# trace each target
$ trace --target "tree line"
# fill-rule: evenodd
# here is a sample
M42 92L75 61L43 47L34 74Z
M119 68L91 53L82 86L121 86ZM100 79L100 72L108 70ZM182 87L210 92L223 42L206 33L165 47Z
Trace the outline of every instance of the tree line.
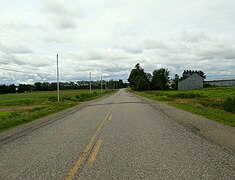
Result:
M36 82L32 85L28 84L19 84L19 86L13 85L15 84L7 85L0 85L0 94L15 93L21 93L35 91L52 91L57 89L57 83L55 82ZM61 90L70 90L85 89L89 89L90 87L90 81L78 81L76 82L60 82L59 85ZM121 80L111 80L107 81L103 80L102 83L102 88L105 89L116 89L128 87L126 86L128 85ZM91 84L92 89L100 89L101 87L101 81L92 81Z
M167 84L169 79L169 70L164 68L159 68L161 69L154 70L152 75L149 73L145 73L144 69L141 67L139 63L137 64L136 64L134 69L131 70L130 74L128 79L129 85L133 90L141 91L146 90L163 90L168 88Z
M167 68L162 68L154 70L152 74L148 73L147 74L138 62L131 71L128 79L129 85L132 89L137 91L152 90L159 90L174 89L178 89L178 82L187 78L190 76L194 73L196 73L201 76L202 76L205 80L206 76L203 71L185 70L183 73L181 78L178 74L175 74L175 78L170 80L169 76L170 72Z

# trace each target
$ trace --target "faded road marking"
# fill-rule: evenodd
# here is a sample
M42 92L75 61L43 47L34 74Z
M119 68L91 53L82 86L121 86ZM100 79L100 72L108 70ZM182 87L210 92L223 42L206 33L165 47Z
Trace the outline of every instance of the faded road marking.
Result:
M109 118L109 120L112 120L112 113Z
M92 137L87 145L83 151L77 162L75 162L74 166L72 168L69 172L66 178L66 180L72 180L73 178L77 173L80 169L83 163L87 157L89 153L90 150L92 149L93 145L94 144L97 137L105 122L106 121L110 118L111 115L114 108L114 105L113 105L108 112L105 117L102 121Z
M89 160L88 163L88 164L91 168L93 164L96 159L97 156L100 148L103 142L103 140L101 139L99 139L94 149L92 154L91 155Z

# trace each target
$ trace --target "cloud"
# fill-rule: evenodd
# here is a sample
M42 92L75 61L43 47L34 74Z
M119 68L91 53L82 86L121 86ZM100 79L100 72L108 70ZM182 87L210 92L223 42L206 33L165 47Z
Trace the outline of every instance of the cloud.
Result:
M200 42L200 45L199 42L195 48L195 54L202 57L202 59L208 58L206 59L212 59L214 56L214 59L234 59L235 55L235 45L231 43L231 41L219 38L211 38L209 41L205 42Z
M1 13L0 20L0 26L4 31L0 31L0 60L2 68L32 72L32 76L18 72L4 71L0 74L1 83L6 82L1 79L6 79L10 82L29 82L46 80L50 81L55 79L56 62L55 55L59 52L59 63L62 80L89 79L89 72L91 71L94 79L100 79L100 73L103 72L106 79L127 79L132 68L139 62L147 72L152 72L154 69L164 67L170 70L171 75L180 74L186 69L194 69L203 70L208 76L228 76L235 77L234 67L235 53L235 38L234 33L235 25L234 21L235 17L233 6L235 2L231 0L219 1L200 0L196 1L180 0L173 1L155 0L142 1L122 0L115 0L89 1L85 0L75 1L51 0L35 1L25 0L24 4L19 1L2 0L0 8ZM25 39L31 43L24 41L17 37ZM13 32L16 36L11 36Z
M69 29L73 29L77 27L77 19L83 17L84 15L83 9L75 2L67 3L63 2L65 1L57 0L45 0L43 1L44 5L44 9L46 13L48 13L49 18L50 18L56 27L56 28L64 30Z
M143 48L137 45L129 45L121 44L123 45L114 46L114 48L122 50L127 53L135 54L139 54L143 52Z
M209 37L207 36L206 35L204 32L191 31L192 32L185 31L181 31L180 36L180 40L184 41L185 42L194 43L198 43L198 42L202 43L204 41L209 40Z
M74 52L69 54L69 58L74 59L83 60L89 62L94 61L107 60L108 62L113 61L119 61L126 60L129 58L129 54L119 49L107 48L97 48L90 46L83 46L79 52Z
M31 49L24 45L14 45L14 44L10 46L5 45L0 42L0 51L6 54L28 54L33 53L32 49Z
M165 50L169 49L165 43L161 41L156 41L152 39L146 39L148 40L144 40L144 48L145 50L149 50L156 49Z

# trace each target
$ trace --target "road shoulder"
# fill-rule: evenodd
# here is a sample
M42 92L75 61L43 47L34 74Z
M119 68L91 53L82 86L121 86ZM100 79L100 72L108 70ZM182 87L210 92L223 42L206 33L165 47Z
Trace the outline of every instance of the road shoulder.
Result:
M204 117L193 114L184 110L178 109L172 106L150 99L140 96L134 93L128 92L135 96L139 98L147 104L151 105L151 106L159 111L161 111L163 114L176 121L181 125L200 136L201 136L212 142L217 144L228 151L235 152L235 128L228 126L222 124L208 119Z
M20 125L7 130L0 132L0 147L5 144L21 137L35 130L45 126L63 118L80 110L92 103L93 103L102 99L108 98L110 95L111 94L104 96L97 99L92 100L83 102L75 106L56 113L46 116L42 118L37 119L33 121Z

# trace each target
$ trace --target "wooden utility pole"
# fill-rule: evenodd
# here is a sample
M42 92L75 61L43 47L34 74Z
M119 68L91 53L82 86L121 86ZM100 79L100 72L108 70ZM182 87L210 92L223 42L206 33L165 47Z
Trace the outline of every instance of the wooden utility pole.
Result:
M102 81L102 72L101 75L101 94L102 92L102 84L103 86Z
M90 77L90 94L91 92L91 72L89 73Z
M59 103L60 98L59 97L59 73L58 60L58 52L57 55L57 99Z

